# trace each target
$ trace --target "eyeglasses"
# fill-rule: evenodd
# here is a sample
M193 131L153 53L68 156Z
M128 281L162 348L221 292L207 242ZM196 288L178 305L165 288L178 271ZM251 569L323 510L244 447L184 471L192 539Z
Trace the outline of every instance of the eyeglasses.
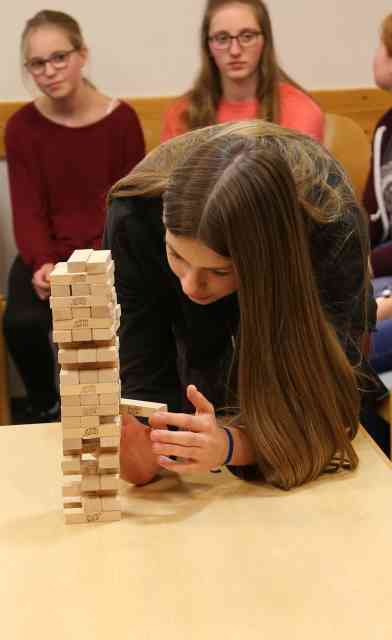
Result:
M45 72L47 63L50 63L54 69L58 70L66 68L69 62L69 56L78 49L74 48L67 51L59 51L52 54L47 58L33 58L30 60L25 62L25 66L28 70L33 76L40 76Z
M237 35L232 35L228 33L223 31L215 34L209 37L208 40L210 43L212 48L216 50L226 50L230 48L233 40L237 41L240 47L245 48L251 47L255 45L257 40L263 33L259 31L246 30L241 32Z

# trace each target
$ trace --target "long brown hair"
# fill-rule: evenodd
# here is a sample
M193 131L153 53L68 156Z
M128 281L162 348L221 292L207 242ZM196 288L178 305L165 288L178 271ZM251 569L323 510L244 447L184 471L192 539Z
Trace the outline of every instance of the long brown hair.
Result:
M191 130L210 125L216 123L217 110L222 93L220 74L214 60L210 54L209 45L210 26L213 15L217 10L237 2L250 7L255 16L263 35L264 45L258 68L258 81L256 97L259 103L258 117L269 121L278 123L280 119L279 82L286 82L300 89L305 93L307 92L290 78L278 63L274 44L271 20L265 3L261 0L208 0L202 21L200 36L201 68L194 85L192 89L186 94L189 100L189 106L184 112L182 117L185 130Z
M344 171L321 145L304 135L261 120L253 120L212 126L179 136L154 149L132 172L114 186L109 198L136 196L165 198L165 222L173 232L194 235L218 252L233 258L240 277L241 336L239 340L238 417L247 428L254 444L261 470L268 481L287 489L315 477L330 465L355 467L358 459L349 441L357 431L359 403L355 372L338 342L335 330L322 307L310 257L311 229L328 225L342 247L354 233L361 247L358 280L363 282L363 300L366 295L368 279L366 226ZM346 224L348 211L352 212L350 225Z
M244 424L252 441L260 469L267 481L286 489L315 478L334 461L339 466L345 463L353 469L357 464L357 457L350 442L358 427L359 401L355 374L322 307L311 257L309 237L309 219L323 219L323 211L300 201L293 175L275 139L265 140L262 149L255 139L226 136L203 145L188 156L172 173L164 198L164 224L172 233L197 239L216 252L232 259L239 283L240 324L238 382L238 413L233 424Z

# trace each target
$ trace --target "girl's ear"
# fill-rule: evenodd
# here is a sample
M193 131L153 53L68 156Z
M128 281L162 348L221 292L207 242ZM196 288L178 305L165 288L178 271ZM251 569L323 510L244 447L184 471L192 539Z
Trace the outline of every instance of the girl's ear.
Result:
M78 52L82 60L82 66L84 67L87 62L88 62L89 56L89 51L86 47L82 47Z

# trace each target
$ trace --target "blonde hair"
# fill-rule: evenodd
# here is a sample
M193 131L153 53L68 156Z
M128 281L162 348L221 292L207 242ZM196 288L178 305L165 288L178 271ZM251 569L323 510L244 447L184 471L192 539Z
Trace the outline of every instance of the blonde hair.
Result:
M389 56L392 57L392 14L388 14L383 20L381 24L381 39L387 51Z
M172 233L195 237L217 252L231 257L239 278L240 333L238 343L238 403L235 424L244 424L252 441L260 470L267 481L286 489L315 478L324 470L346 466L355 469L358 460L350 441L358 429L359 397L355 372L342 349L332 322L332 311L323 307L312 258L311 236L315 227L330 225L341 251L356 230L362 256L362 273L365 293L367 278L367 246L357 209L353 212L355 197L342 169L331 158L326 150L309 138L269 123L251 121L227 125L219 125L181 136L156 149L113 189L111 197L139 196L156 197L164 195L164 223Z
M41 28L50 27L63 31L63 32L69 40L73 49L80 51L87 48L81 28L78 22L70 15L60 11L46 10L41 10L26 22L21 38L21 53L22 61L25 61L28 44L28 39L31 33ZM85 76L84 81L89 88L96 89L96 86Z
M28 38L31 32L37 29L47 27L52 27L61 30L65 33L74 49L79 50L86 47L81 28L77 21L71 16L63 12L50 10L41 10L26 22L21 38L21 46L22 56L25 56Z

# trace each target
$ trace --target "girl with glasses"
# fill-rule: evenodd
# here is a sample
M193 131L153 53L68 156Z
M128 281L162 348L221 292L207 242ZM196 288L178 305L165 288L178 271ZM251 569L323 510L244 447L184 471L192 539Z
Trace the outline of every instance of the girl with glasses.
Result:
M194 85L184 96L173 103L165 115L161 137L162 142L190 130L216 123L256 118L261 118L310 135L319 141L323 140L324 118L319 107L309 95L283 71L277 61L270 18L266 5L260 0L208 0L201 28L201 68Z
M57 417L58 404L53 356L49 336L51 326L48 299L50 295L49 275L56 261L66 260L75 249L89 247L100 248L105 218L105 195L110 185L131 170L145 155L144 139L137 116L130 106L99 91L85 77L84 73L89 54L80 27L74 18L62 12L44 10L28 20L22 35L21 48L24 68L39 92L38 98L24 106L10 118L7 124L5 138L16 243L19 253L11 269L9 278L8 301L4 323L6 342L26 388L30 409L25 421L48 421Z
M369 388L384 393L362 355L362 338L374 324L375 303L368 291L368 243L366 222L342 170L322 146L309 137L260 120L216 125L185 134L158 147L112 190L104 244L112 250L116 266L116 287L122 310L120 333L120 356L123 397L168 403L169 413L154 414L147 429L133 417L123 426L121 453L122 477L138 485L150 481L161 467L178 472L211 471L224 464L245 480L261 478L285 489L310 481L325 471L356 467L358 460L351 443L358 427L361 389L363 406L370 402Z

